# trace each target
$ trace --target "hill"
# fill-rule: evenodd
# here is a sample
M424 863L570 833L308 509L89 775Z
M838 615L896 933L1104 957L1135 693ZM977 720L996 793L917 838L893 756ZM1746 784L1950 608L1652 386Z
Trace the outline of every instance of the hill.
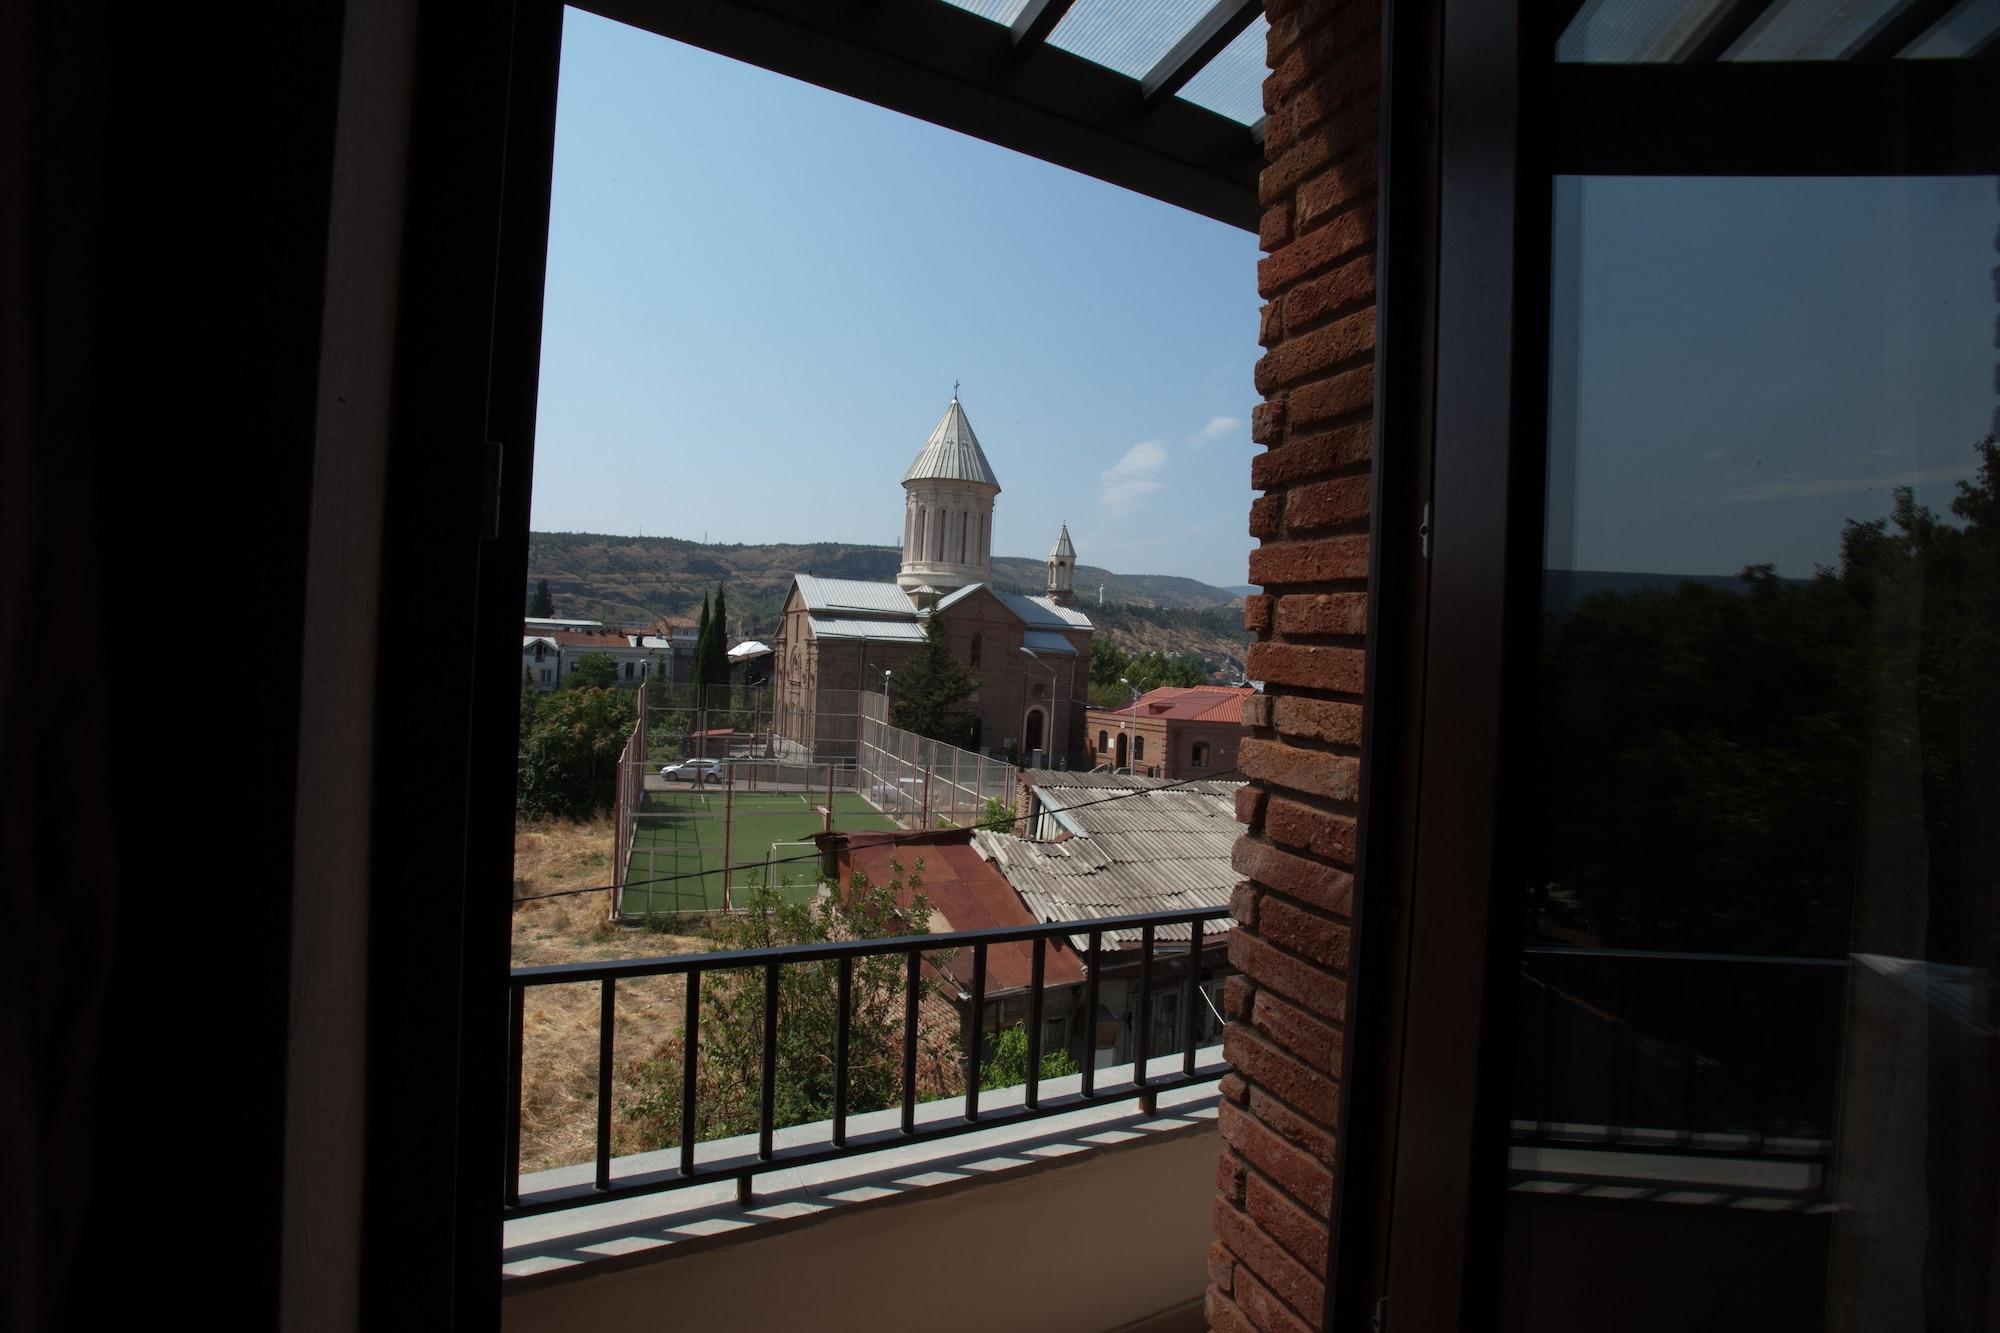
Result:
M893 580L901 562L897 548L836 543L774 544L707 544L675 538L576 533L530 533L529 590L541 579L548 580L558 615L601 619L611 623L641 623L663 616L695 616L704 594L725 581L733 634L744 638L773 632L794 574L882 581ZM1195 656L1220 669L1239 670L1249 637L1242 632L1241 594L1187 578L1161 575L1124 575L1082 564L1075 573L1079 604L1098 622L1109 639L1130 653L1152 649ZM994 586L1005 592L1039 592L1043 586L1043 561L1031 557L994 557ZM1104 590L1104 606L1097 605L1098 587Z

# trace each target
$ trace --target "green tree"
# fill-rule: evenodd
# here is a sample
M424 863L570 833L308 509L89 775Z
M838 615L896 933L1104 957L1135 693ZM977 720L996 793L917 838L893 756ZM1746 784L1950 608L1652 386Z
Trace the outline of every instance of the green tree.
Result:
M690 680L697 690L697 701L704 697L698 691L708 683L706 675L713 632L709 594L704 591L698 626L697 638L690 670Z
M1018 1023L986 1039L980 1086L983 1092L1021 1085L1026 1082L1028 1066L1028 1042L1025 1028ZM1081 1068L1066 1050L1045 1051L1040 1061L1040 1079L1046 1080L1079 1073Z
M517 808L526 813L582 817L610 806L615 799L617 758L628 738L634 722L633 693L612 688L566 688L538 699L524 739L517 791Z
M577 658L570 666L562 685L563 690L608 688L616 684L617 672L616 663L610 655L603 653L585 653Z
M753 1132L759 1125L762 1074L764 981L761 969L709 972L702 983L695 1138L706 1139ZM907 877L913 896L907 908L896 905L904 871L879 887L857 872L845 893L831 895L816 905L792 902L761 886L753 889L746 915L726 919L714 932L709 947L718 950L758 949L843 939L887 938L928 932L930 908L921 892L921 861ZM829 1118L834 1098L838 963L830 961L786 964L778 969L777 1079L773 1094L776 1126L786 1126ZM854 959L848 1054L850 1113L884 1109L900 1102L905 966L902 955L879 955ZM653 1148L680 1142L683 1047L675 1036L639 1062L636 1071L639 1092L621 1107ZM919 1080L937 1087L958 1077L956 1040L936 1034L920 1044ZM936 987L926 978L919 983L926 996Z
M718 583L715 592L713 613L710 623L710 636L706 653L705 684L712 688L727 688L730 679L728 656L730 635L723 584Z
M554 603L546 578L539 580L530 604L529 615L536 618L549 618L554 616Z
M1095 685L1114 686L1120 677L1128 675L1131 664L1131 657L1106 638L1099 635L1093 639L1089 672L1089 681Z
M522 676L520 699L519 741L523 753L534 725L541 694L535 682L532 670L524 666Z
M949 652L939 620L933 615L926 623L924 645L894 673L893 721L897 727L956 746L969 747L978 714L967 702L979 683Z
M1014 807L1005 797L995 796L987 799L977 825L980 829L1003 833L1012 830L1018 821Z

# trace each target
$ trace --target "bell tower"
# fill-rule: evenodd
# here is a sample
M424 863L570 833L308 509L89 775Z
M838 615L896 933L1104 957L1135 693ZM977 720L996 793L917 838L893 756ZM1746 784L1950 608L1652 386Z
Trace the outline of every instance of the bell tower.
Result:
M1076 555L1065 521L1061 526L1058 537L1048 556L1046 597L1060 606L1070 606L1073 601L1073 584Z
M906 492L904 541L897 583L907 593L927 585L943 592L989 580L991 529L994 499L1001 490L954 389L953 399L901 482Z

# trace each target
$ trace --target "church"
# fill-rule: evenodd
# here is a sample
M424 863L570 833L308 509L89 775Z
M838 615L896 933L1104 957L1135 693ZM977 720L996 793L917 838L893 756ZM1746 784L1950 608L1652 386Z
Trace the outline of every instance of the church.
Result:
M886 693L893 700L895 671L923 645L928 621L938 621L950 651L979 683L969 702L977 714L974 748L1030 766L1071 767L1082 762L1092 622L1072 605L1076 553L1063 524L1047 557L1045 591L1040 597L1000 591L992 585L990 548L994 502L1002 488L955 393L950 404L902 479L904 496L900 571L894 583L795 575L775 648L774 723L779 735L822 758L852 749L860 695Z

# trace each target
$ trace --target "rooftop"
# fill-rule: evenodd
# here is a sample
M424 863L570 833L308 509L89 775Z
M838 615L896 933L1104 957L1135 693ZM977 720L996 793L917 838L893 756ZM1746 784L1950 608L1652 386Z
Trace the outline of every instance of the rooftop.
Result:
M905 484L920 480L952 480L992 487L997 493L1000 485L955 394L945 412L903 478Z

